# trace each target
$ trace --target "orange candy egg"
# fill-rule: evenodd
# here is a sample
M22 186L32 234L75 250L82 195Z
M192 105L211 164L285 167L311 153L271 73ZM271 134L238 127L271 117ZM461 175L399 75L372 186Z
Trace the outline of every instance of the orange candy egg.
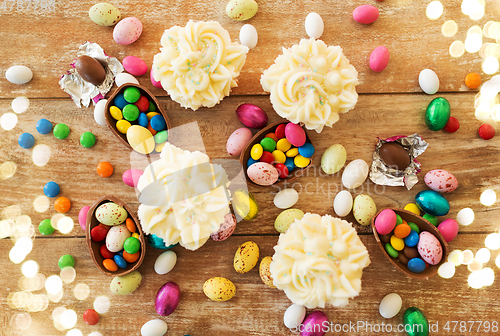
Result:
M106 178L110 177L113 173L113 167L109 162L103 161L104 162L100 162L97 166L97 174L102 177L105 178Z
M125 251L123 251L123 257L128 263L132 263L137 261L139 259L140 255L140 251L137 252L133 254L130 254Z
M147 128L151 133L153 136L158 132L152 128L150 124L148 124Z
M65 197L61 197L57 198L54 204L54 207L57 212L61 213L65 213L69 211L71 207L71 203L69 199Z
M405 238L409 235L411 231L411 227L408 224L404 223L399 225L394 229L394 234L397 238L401 238L401 239Z
M465 80L465 83L468 88L471 89L477 89L481 84L481 77L479 74L475 73L470 73L466 76Z
M125 223L128 230L132 233L136 232L136 227L134 222L131 218L127 218Z
M273 132L269 133L264 137L268 137L272 139L276 142L278 141L278 139L276 135L274 134L276 133L271 133Z
M115 260L110 259L107 259L103 260L103 266L109 271L114 272L118 270L118 267L114 261Z

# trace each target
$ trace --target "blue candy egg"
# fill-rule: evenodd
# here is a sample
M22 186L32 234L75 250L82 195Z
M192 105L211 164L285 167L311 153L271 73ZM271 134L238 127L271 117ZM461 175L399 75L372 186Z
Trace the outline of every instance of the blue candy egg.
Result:
M255 160L250 157L247 162L247 168L251 166L252 164L260 162L257 160Z
M113 258L118 267L123 268L123 269L127 267L127 263L123 257L117 254L113 257Z
M121 93L114 98L113 105L118 107L121 111L127 104L129 104L124 98L123 94Z
M164 118L160 115L157 115L150 119L150 124L153 129L158 132L166 129L166 123Z
M315 150L314 146L310 143L306 143L302 146L298 147L299 154L304 157L307 158L308 158L312 157L315 151Z
M424 271L426 267L425 268L425 263L422 259L418 258L414 258L409 260L407 266L410 271L414 273L420 273Z
M139 125L146 128L148 125L149 120L148 119L146 114L144 113L140 113L139 118L138 116L138 121Z
M289 173L291 173L291 171L295 169L294 159L293 157L291 158L292 157L287 157L285 162L284 164L288 169Z
M123 252L124 250L123 249L121 250L118 252L117 251L117 255L120 255L118 256L123 257Z
M59 192L60 192L60 188L58 184L55 182L51 181L47 183L46 183L43 189L44 194L48 197L52 197L51 198L58 196Z
M404 237L404 242L406 246L413 247L417 245L419 241L419 235L416 231L412 230L411 230L410 234L405 238Z
M51 131L53 126L51 122L46 119L43 119L43 118L39 120L36 125L36 130L41 134L47 134Z
M19 144L21 148L27 149L31 148L34 146L35 140L32 134L28 133L24 133L19 136L18 141Z
M424 212L434 216L443 216L449 213L450 207L449 202L439 193L435 191L431 190L425 190L418 193L415 197L416 204L421 208Z
M150 246L157 249L163 250L167 250L173 247L178 244L169 245L168 247L167 247L164 242L163 239L154 234L152 234L147 236L147 241Z

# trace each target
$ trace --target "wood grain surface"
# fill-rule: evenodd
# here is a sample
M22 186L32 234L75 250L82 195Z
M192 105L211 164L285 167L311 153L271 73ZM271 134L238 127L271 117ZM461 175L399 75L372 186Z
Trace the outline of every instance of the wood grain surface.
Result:
M12 65L26 65L34 71L34 79L26 85L15 85L0 77L0 116L11 111L12 98L26 95L30 100L29 110L18 115L17 127L8 131L0 129L0 165L10 161L18 167L12 177L0 180L0 219L7 219L12 206L31 219L34 229L33 250L25 259L36 261L44 277L59 274L58 258L67 253L76 258L76 280L64 286L63 297L40 312L28 312L31 317L31 327L22 331L15 323L15 316L27 311L13 306L10 297L23 289L22 265L12 263L8 257L16 239L0 239L0 335L66 335L66 330L55 329L51 312L59 306L74 310L78 316L76 327L86 336L93 331L112 336L139 335L141 326L150 319L161 318L169 324L167 335L299 335L284 327L283 315L290 302L282 291L268 287L260 280L257 267L245 275L236 273L233 267L234 253L241 243L252 240L260 246L261 258L272 255L278 236L273 223L280 212L272 203L278 188L248 187L261 207L257 219L239 222L233 236L222 242L209 241L195 252L173 247L179 258L176 267L167 275L157 275L152 267L160 251L148 247L144 262L139 269L143 277L141 287L130 296L115 296L109 291L110 278L96 269L90 257L78 219L79 210L107 194L115 195L136 211L139 205L135 190L121 182L122 173L131 168L142 169L152 161L132 153L105 127L95 124L92 107L79 109L59 87L58 81L76 55L77 46L87 40L99 43L108 54L121 60L128 55L140 56L150 65L160 46L159 41L164 30L174 25L183 25L189 20L218 20L236 42L242 22L231 21L223 11L227 2L221 0L109 1L119 7L123 17L136 16L144 23L144 31L139 41L127 46L117 45L112 38L112 28L96 26L88 17L88 10L95 2L84 0L54 0L54 11L35 10L24 1L20 11L15 0L0 0L0 39L3 43L0 70L2 74ZM186 110L171 100L165 92L152 86L148 74L139 78L140 83L156 95L169 117L174 132L187 135L175 140L180 147L204 152L227 169L231 178L239 172L238 159L226 153L228 135L241 126L234 113L240 103L252 103L264 108L272 123L280 120L260 85L260 75L282 51L306 36L303 22L308 12L315 11L323 17L325 24L323 39L327 44L340 45L359 73L359 99L355 108L320 134L308 132L317 150L315 165L290 185L301 193L296 207L306 212L335 215L332 206L334 197L342 188L340 172L333 176L324 174L319 167L321 155L328 146L339 143L346 148L348 161L360 158L370 163L377 138L418 133L429 143L428 149L417 159L423 164L418 183L410 192L402 187L380 187L368 180L352 193L372 195L378 208L403 207L414 200L416 193L426 188L422 178L427 171L440 168L452 172L460 183L458 189L446 196L452 208L445 218L454 218L462 208L469 207L475 211L474 224L460 227L459 236L449 244L449 251L483 248L486 235L499 231L500 206L498 202L488 208L478 201L485 189L499 190L500 145L498 136L486 142L477 136L477 129L481 124L474 116L475 91L468 90L463 83L464 76L471 71L481 73L483 82L491 77L481 72L482 61L477 52L453 59L447 51L454 40L465 40L469 28L498 18L500 7L497 1L486 1L486 17L474 22L462 13L460 0L443 1L444 15L434 22L426 18L425 11L429 1L391 0L373 3L380 11L380 18L372 25L360 25L351 18L354 9L366 1L261 0L258 15L248 21L259 31L259 45L250 52L233 94L212 109ZM500 291L497 284L477 290L469 287L467 266L459 266L451 280L436 276L425 282L406 277L392 266L379 249L369 227L354 225L369 252L371 263L363 273L361 294L343 308L327 307L323 310L334 324L360 325L358 330L331 331L326 335L405 335L401 332L375 332L365 325L390 324L395 328L402 320L404 309L415 305L424 311L431 324L438 323L439 330L431 335L496 335L493 328L488 331L477 323L465 332L459 326L453 331L453 321L498 321ZM66 214L76 222L71 233L42 236L37 229L39 222L56 214L53 206L41 213L34 210L33 201L43 194L44 183L53 180L61 186L61 195L71 199L72 209ZM429 131L424 122L425 107L438 95L450 101L453 116L460 120L460 130L453 134ZM167 281L179 283L182 294L178 309L169 317L159 317L153 307L157 290ZM214 275L226 277L236 284L237 295L228 302L212 302L202 293L203 282ZM16 140L23 131L33 134L37 145L46 144L52 154L47 165L38 168L32 161L33 150L21 149ZM96 326L86 326L81 316L101 294L110 297L111 307ZM386 320L378 312L379 301L390 292L401 294L404 307L396 317ZM432 96L422 93L418 85L418 73L425 68L434 69L441 79L440 92ZM43 136L34 129L39 118L69 125L71 132L66 140L57 140L52 133ZM385 45L391 53L390 65L381 73L373 73L368 66L369 54L378 45ZM114 174L105 180L96 174L96 165L107 160L114 166ZM86 131L94 132L98 143L88 150L79 145L79 136ZM453 37L443 37L441 25L451 18L458 23L458 33ZM87 284L91 290L88 298L79 301L72 292L77 284ZM492 251L490 261L482 266L498 270L494 263L499 251ZM32 294L47 294L43 288ZM355 223L352 213L345 219ZM449 320L451 330L443 329Z

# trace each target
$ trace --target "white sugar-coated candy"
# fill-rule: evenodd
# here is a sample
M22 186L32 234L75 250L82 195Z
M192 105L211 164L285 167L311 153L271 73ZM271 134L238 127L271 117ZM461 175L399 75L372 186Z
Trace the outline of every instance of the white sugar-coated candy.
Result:
M156 273L162 275L167 273L171 271L174 267L176 263L177 259L176 253L173 251L166 251L159 255L155 263L154 268Z
M33 74L32 72L28 67L19 65L17 66L13 66L8 69L5 74L6 79L10 82L14 84L24 84L29 82L33 78Z
M471 208L463 208L458 212L456 220L460 225L464 225L466 226L472 224L472 221L473 223L475 217L474 212Z
M252 25L250 24L246 24L241 27L239 37L241 44L246 46L251 49L255 48L257 44L258 40L258 34L256 28Z
M94 112L94 118L97 124L104 126L106 125L105 108L107 101L107 99L102 99L98 101L99 102L95 105Z
M353 205L353 198L350 192L346 190L342 190L335 197L333 205L335 213L340 217L342 217L346 216L351 212Z
M276 207L282 209L286 209L291 207L296 204L299 198L299 194L296 190L292 188L287 188L289 189L284 189L277 193L274 198L274 203Z
M402 306L402 300L401 298L398 294L394 293L390 293L383 298L380 304L379 309L380 314L385 318L391 318L397 315L399 312Z
M312 12L307 15L305 22L305 29L308 36L316 39L320 38L323 33L324 29L324 23L320 15L314 12Z
M294 328L298 327L303 321L305 317L306 312L306 308L304 306L296 304L292 304L286 311L284 315L284 322L285 326L291 329Z
M420 72L419 77L419 84L422 90L426 93L431 95L436 93L439 89L439 79L437 75L433 70L429 69L425 69Z
M127 83L139 84L138 80L133 76L127 73L123 72L116 75L115 80L116 85L119 87Z
M141 331L141 335L144 336L163 336L167 331L168 327L167 323L160 319L154 319L147 322L142 326Z
M369 169L368 164L364 160L360 159L356 159L351 162L346 166L342 175L342 182L344 186L349 189L353 189L358 187L363 184L366 179L368 175Z

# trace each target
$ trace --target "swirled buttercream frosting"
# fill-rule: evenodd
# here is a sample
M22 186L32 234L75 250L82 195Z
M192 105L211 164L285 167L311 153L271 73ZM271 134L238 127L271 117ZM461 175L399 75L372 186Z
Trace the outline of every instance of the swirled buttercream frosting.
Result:
M198 151L193 152L182 150L167 142L160 155L160 159L150 164L139 179L137 188L140 192L138 215L143 231L148 234L154 234L162 238L167 246L178 243L189 250L196 250L206 242L212 233L217 232L224 221L224 216L229 213L229 201L228 178L225 171L220 165L211 164L208 156Z
M308 129L320 133L325 125L330 127L339 120L339 113L346 113L355 106L358 96L355 88L358 82L356 69L351 65L339 46L327 46L323 41L312 39L302 39L299 44L287 49L283 48L283 54L277 57L273 65L261 75L261 84L264 90L270 93L271 102L278 115L294 123L302 124Z
M349 222L328 215L322 216L316 214L306 213L303 218L292 223L286 233L280 235L270 267L274 285L285 292L286 296L294 303L299 304L311 309L318 307L324 308L326 303L339 307L347 305L349 299L358 295L361 290L361 278L363 268L369 265L370 261L368 251L359 238L355 230Z
M237 86L236 80L245 62L249 48L231 41L229 33L217 21L201 22L189 21L185 27L175 26L165 31L161 39L161 52L155 55L153 63L153 76L155 80L161 82L162 87L166 90L172 99L184 107L196 110L201 106L212 107L220 102L224 97L229 95L231 88Z

